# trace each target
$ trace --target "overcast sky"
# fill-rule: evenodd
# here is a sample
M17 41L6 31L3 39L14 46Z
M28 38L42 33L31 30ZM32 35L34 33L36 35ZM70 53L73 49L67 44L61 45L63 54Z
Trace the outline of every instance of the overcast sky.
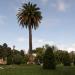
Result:
M18 10L22 5L22 3L26 3L30 1L30 2L35 3L36 3L39 8L40 6L40 9L42 13L43 18L40 24L39 23L39 28L37 30L33 30L33 48L40 47L44 45L44 44L48 44L57 46L58 48L63 49L70 51L74 50L75 52L75 0L0 0L0 44L7 43L8 45L8 46L12 47L14 44L18 50L23 49L27 50L28 48L28 30L19 26L19 22L18 24L16 15L18 11Z

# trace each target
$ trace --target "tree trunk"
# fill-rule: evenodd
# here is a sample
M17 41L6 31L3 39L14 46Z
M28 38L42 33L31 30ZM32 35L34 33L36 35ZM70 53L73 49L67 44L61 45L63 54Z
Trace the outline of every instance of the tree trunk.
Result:
M29 54L32 54L32 29L30 24L29 29Z
M27 63L29 64L33 64L34 63L34 59L32 53L32 29L30 25L29 27L29 59Z

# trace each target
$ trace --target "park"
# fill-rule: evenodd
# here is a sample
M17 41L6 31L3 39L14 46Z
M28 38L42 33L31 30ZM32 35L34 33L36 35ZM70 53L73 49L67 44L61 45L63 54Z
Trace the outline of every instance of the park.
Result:
M3 9L2 7L1 9L1 13L7 16L8 15L9 15L8 17L0 16L0 32L1 36L0 43L0 75L75 75L75 44L71 44L74 43L74 24L75 24L74 20L75 16L73 14L74 9L69 9L72 8L71 3L73 4L75 2L71 1L57 0L58 1L52 0L54 1L44 0L37 1L31 0L24 0L26 1L21 0L22 2L22 4L19 0L19 2L16 0L17 1L8 2L10 1L5 2L5 4L3 4L4 1L2 1L1 7L2 5L5 9L6 8L5 6L6 3L7 5L7 9L6 14ZM53 4L49 4L49 2L51 3ZM11 5L14 4L13 6ZM10 9L9 7L10 4ZM6 25L5 27L3 26ZM25 34L25 39L24 37ZM47 30L46 28L47 26ZM20 29L21 27L21 31ZM26 28L26 32L25 30ZM33 35L33 39L32 37ZM47 8L49 9L46 9ZM40 38L42 39L39 39Z

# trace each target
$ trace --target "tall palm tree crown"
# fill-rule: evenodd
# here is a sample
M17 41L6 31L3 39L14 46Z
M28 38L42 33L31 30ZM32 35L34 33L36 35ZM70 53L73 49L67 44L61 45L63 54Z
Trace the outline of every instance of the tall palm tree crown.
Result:
M33 4L29 2L28 3L24 3L22 6L22 8L20 8L17 14L18 21L20 25L24 28L25 27L29 29L29 52L31 52L32 48L32 28L36 29L39 25L40 22L42 18L40 8L36 6L38 5L34 4Z

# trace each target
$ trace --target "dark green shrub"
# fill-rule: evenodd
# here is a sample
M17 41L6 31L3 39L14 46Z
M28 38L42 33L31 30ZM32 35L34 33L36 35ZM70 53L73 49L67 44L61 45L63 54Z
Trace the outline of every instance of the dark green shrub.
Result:
M43 57L43 69L55 69L56 68L55 59L53 51L54 50L50 47L48 47L45 52L44 56Z
M17 54L13 56L13 63L16 64L22 64L24 61L23 57L19 54Z
M63 62L64 66L70 66L71 64L71 60L68 52L65 51L63 57Z
M27 63L29 59L28 55L25 55L24 58L25 63L27 64Z
M75 58L73 63L74 65L75 67Z
M7 65L13 64L12 63L12 56L10 54L7 58Z
M73 57L73 63L75 67L75 54Z

